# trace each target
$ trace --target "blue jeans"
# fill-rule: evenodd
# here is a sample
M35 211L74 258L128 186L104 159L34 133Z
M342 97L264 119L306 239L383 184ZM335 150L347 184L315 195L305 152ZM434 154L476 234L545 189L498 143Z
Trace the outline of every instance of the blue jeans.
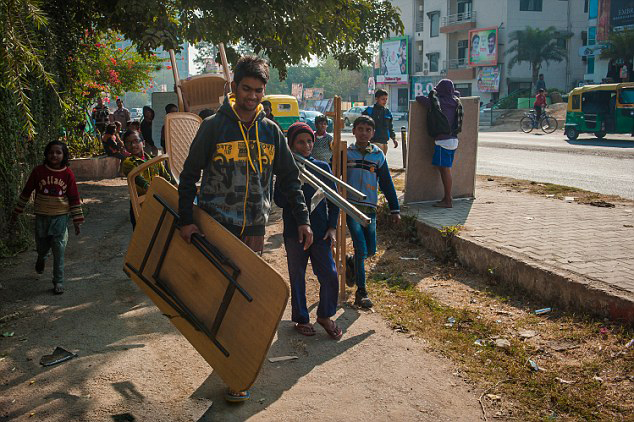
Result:
M354 250L354 261L355 281L358 291L362 293L366 293L366 279L364 263L365 258L373 256L376 252L376 213L368 213L367 215L371 218L371 222L366 228L347 215L346 219L347 225L353 242Z
M292 321L302 324L308 323L310 319L306 301L306 286L305 277L308 260L310 258L314 273L317 277L320 284L319 301L317 312L318 318L329 318L336 314L338 295L338 280L336 266L332 254L330 241L325 241L321 239L316 240L307 251L303 251L303 244L299 243L298 239L285 237L284 241L287 254L287 259L291 289Z
M64 280L64 253L68 238L68 215L52 216L36 215L35 228L35 237L38 259L46 259L51 249L52 251L54 260L53 269L53 284L62 284Z

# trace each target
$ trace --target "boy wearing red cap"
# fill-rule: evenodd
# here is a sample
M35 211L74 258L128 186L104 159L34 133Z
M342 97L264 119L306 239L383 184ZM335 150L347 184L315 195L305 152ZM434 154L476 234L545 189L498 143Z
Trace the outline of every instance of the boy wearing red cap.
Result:
M321 325L332 339L339 340L342 336L342 331L331 318L336 313L338 293L338 283L336 266L332 254L332 247L335 241L335 232L338 220L339 208L324 198L317 198L315 188L306 183L301 187L309 209L310 224L313 232L313 243L306 250L298 238L297 222L289 202L277 182L274 194L274 202L283 209L284 237L291 288L292 319L295 323L295 328L301 335L310 336L317 334L311 322L306 302L306 286L305 277L308 260L310 258L313 270L320 284L320 299L317 311L317 323ZM288 144L292 152L298 154L324 170L331 172L330 166L325 162L314 159L311 155L315 141L315 134L307 124L298 122L290 126L287 133ZM334 183L308 168L305 169L310 172L336 191Z

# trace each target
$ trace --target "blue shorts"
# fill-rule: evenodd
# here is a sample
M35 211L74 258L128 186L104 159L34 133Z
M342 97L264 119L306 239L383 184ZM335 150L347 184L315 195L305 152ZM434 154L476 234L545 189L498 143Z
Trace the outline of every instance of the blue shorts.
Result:
M444 167L451 168L454 160L455 150L449 150L442 147L438 145L435 145L434 153L432 161L432 165L440 167Z

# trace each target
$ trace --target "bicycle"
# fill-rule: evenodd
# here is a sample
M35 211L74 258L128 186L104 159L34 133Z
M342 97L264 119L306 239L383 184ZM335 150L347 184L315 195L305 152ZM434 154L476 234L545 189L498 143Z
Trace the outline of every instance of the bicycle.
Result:
M538 123L535 110L530 110L529 112L525 113L525 115L520 121L520 129L525 133L530 133L534 128L540 127L542 131L549 134L554 132L558 127L557 120L549 115L544 111L541 116Z

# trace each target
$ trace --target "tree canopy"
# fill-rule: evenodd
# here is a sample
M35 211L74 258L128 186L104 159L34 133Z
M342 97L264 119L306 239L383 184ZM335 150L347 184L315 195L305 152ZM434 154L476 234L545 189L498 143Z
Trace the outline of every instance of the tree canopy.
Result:
M104 2L100 0L68 0L72 3L84 4L91 24L117 31L136 44L141 52L148 52L158 47L178 49L183 41L194 43L205 41L215 44L224 43L228 46L246 44L257 54L266 56L284 78L287 66L309 60L312 54L320 57L333 56L341 68L358 69L365 63L370 61L374 52L373 44L387 37L392 33L402 33L403 27L398 11L388 0L275 0L256 2L244 0L133 0ZM67 4L67 0L48 0L52 3ZM228 54L233 57L233 51L229 48Z
M508 65L510 69L516 65L527 62L532 72L532 81L534 86L536 82L543 64L547 64L551 62L560 62L567 59L567 51L562 42L572 35L560 32L553 26L543 29L528 27L523 30L517 30L510 33L509 37L509 41L512 45L506 50L506 54L511 56Z
M613 32L610 34L606 43L606 48L602 51L601 56L602 58L618 60L625 62L631 61L634 57L634 30L624 30L626 31Z

